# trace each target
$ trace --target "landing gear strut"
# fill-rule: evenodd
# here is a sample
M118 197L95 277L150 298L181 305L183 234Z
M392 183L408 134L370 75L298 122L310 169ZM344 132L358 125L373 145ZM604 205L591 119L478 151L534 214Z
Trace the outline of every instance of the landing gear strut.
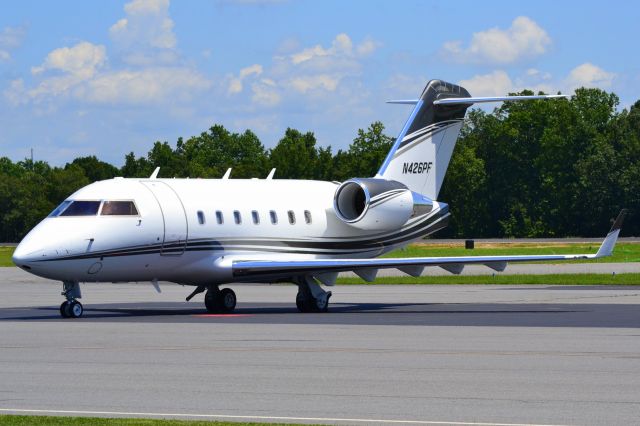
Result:
M235 292L228 288L221 289L217 286L212 286L205 292L205 305L209 313L231 313L235 308L237 300Z
M75 299L81 298L80 286L78 282L66 281L63 284L63 292L61 293L66 299L60 306L60 313L63 318L78 318L82 316L83 312L83 307L81 303Z
M300 312L328 312L329 300L332 294L333 293L323 290L322 288L314 278L310 276L305 276L295 278L295 283L298 287L298 292L296 298L296 306Z

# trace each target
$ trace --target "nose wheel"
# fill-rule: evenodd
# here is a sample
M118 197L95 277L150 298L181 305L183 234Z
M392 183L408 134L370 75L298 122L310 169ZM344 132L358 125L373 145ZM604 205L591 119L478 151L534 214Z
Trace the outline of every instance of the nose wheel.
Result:
M60 306L60 313L63 318L78 318L82 316L83 312L83 305L78 301L74 300L70 302L65 300Z
M83 314L83 305L78 301L76 299L81 297L80 287L78 282L65 282L63 284L63 291L61 294L67 299L61 304L59 309L60 313L63 318L80 318Z

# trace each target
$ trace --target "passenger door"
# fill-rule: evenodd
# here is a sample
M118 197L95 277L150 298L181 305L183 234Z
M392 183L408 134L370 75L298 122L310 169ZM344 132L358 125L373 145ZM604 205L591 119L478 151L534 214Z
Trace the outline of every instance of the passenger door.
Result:
M160 208L162 214L164 226L164 235L162 244L161 255L181 255L184 253L188 237L188 227L185 208L181 200L175 190L165 183L160 181L148 181L142 182L152 193L156 199Z

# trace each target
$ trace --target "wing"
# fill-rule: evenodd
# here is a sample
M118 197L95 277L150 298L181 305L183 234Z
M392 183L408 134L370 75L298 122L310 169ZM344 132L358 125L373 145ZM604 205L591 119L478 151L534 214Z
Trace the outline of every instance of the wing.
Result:
M249 279L284 278L303 275L313 275L328 284L335 279L337 272L352 271L368 281L372 282L378 269L396 268L410 275L420 276L424 268L428 266L438 266L452 273L460 273L466 264L483 264L497 271L501 271L505 269L508 262L555 261L563 261L577 259L593 259L611 255L617 241L624 218L628 210L622 210L611 228L596 254L548 255L473 256L365 259L319 259L288 261L260 260L248 260L236 259L232 261L232 271L235 278L244 280ZM322 277L333 277L326 280Z

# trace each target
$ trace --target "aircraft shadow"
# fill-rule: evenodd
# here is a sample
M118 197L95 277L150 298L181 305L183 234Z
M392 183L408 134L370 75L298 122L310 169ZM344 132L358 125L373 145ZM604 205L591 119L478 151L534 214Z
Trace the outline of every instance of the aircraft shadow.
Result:
M630 304L486 303L368 303L332 304L328 313L299 313L294 305L277 303L239 304L233 315L210 315L201 306L182 303L149 303L85 304L85 315L78 321L180 323L191 322L289 324L384 325L445 326L537 327L591 327L640 328L640 305ZM75 321L60 318L58 307L47 307L0 308L0 321Z

